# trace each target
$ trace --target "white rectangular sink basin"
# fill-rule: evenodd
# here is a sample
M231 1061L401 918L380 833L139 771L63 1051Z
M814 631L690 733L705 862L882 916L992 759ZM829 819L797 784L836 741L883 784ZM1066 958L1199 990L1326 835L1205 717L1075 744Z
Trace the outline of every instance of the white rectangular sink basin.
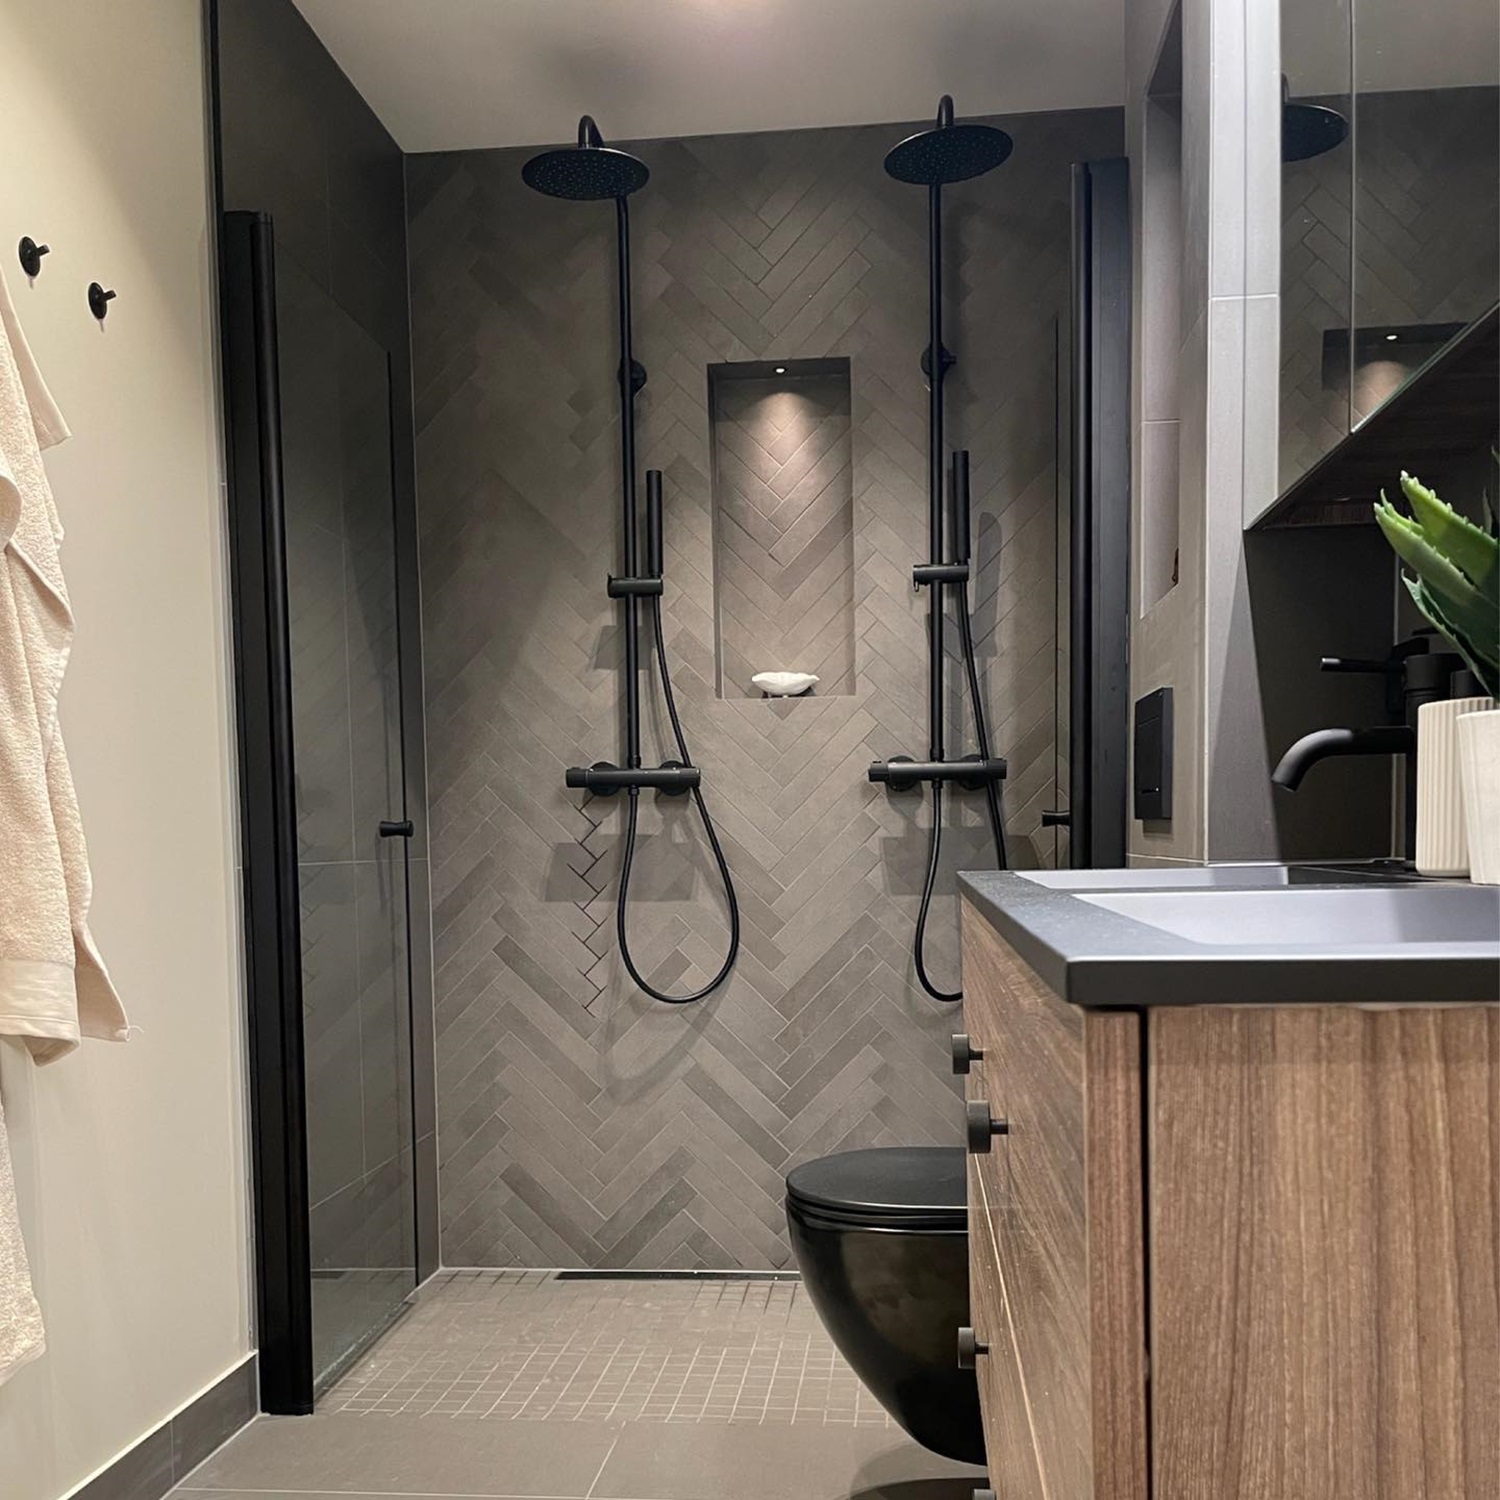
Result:
M1079 900L1192 943L1215 946L1322 949L1333 952L1382 949L1413 944L1484 943L1500 940L1500 887L1410 884L1346 888L1143 890L1078 894Z
M1020 879L1054 890L1067 891L1157 890L1165 889L1285 887L1291 883L1290 867L1280 864L1241 864L1236 865L1106 869L1030 870L1015 872Z
M1284 888L1290 886L1362 884L1419 883L1421 878L1395 861L1356 861L1347 863L1293 864L1262 862L1204 866L1146 867L1016 871L1017 878L1047 889L1066 892Z

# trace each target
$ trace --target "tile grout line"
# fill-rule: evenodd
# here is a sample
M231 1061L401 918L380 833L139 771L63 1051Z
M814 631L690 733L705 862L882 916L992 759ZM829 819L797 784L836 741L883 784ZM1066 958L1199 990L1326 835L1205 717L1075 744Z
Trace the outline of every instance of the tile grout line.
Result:
M610 1458L619 1444L621 1435L617 1433L610 1445L586 1493L586 1497L593 1497Z

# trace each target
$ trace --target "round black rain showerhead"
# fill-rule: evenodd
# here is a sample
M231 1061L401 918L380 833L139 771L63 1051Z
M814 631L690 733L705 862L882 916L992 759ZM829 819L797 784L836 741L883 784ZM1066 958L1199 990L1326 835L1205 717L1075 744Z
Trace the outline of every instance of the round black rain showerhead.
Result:
M1342 113L1330 107L1290 101L1289 81L1283 75L1282 86L1282 162L1287 163L1312 159L1334 149L1348 137L1350 123Z
M932 186L955 183L983 175L1006 161L1013 149L1012 137L996 127L971 122L954 123L952 97L943 96L934 127L904 139L890 150L884 160L885 171L897 180L911 184Z
M645 164L626 152L604 146L592 117L585 116L580 120L578 145L544 152L528 160L522 170L523 181L530 187L548 196L577 201L589 201L626 198L644 186L651 174Z

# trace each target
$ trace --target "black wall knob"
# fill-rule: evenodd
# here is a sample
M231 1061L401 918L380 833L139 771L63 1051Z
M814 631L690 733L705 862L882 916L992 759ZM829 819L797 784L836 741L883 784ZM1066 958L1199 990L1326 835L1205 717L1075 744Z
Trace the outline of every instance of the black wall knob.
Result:
M101 322L105 319L109 310L109 303L117 297L117 291L107 290L99 282L94 282L89 285L87 296L89 308L94 317Z
M29 236L23 236L19 242L18 251L19 262L26 276L33 280L39 275L42 268L42 258L51 252L47 244L39 244Z
M951 1045L952 1069L955 1075L968 1075L972 1062L983 1061L984 1054L982 1050L974 1046L968 1034L964 1033L952 1034Z
M972 1327L959 1327L957 1335L957 1363L959 1368L971 1370L975 1368L977 1357L987 1354L989 1350L988 1344L981 1341Z
M991 1116L988 1100L971 1100L966 1102L966 1129L968 1149L973 1154L989 1154L993 1136L1009 1134L1008 1120Z

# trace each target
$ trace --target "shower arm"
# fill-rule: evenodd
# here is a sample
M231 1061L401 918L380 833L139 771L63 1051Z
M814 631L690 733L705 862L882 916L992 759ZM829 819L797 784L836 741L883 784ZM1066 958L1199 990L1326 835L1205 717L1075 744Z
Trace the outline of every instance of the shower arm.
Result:
M929 402L929 559L936 563L943 555L944 391L946 375L953 361L942 342L942 231L941 186L935 182L929 186L929 338L927 352ZM929 594L929 760L941 763L945 757L945 732L942 697L945 656L945 605L941 587L933 585ZM941 124L945 106L940 104L939 119Z
M683 795L700 786L701 774L697 767L670 760L656 768L641 765L641 684L639 598L662 596L662 472L655 470L647 472L645 572L642 567L637 497L634 399L646 382L646 370L633 358L628 199L617 197L617 302L619 313L622 484L623 574L607 577L607 595L622 603L625 670L625 751L623 768L603 760L586 767L568 767L564 786L610 797L625 789L634 796L642 789L652 789L669 796ZM598 144L598 129L586 115L579 126L579 145Z
M619 370L621 413L623 554L624 576L634 580L638 569L638 534L634 399L637 391L633 358L628 199L617 197L617 267L620 363ZM624 648L626 683L626 728L625 767L632 770L640 768L640 701L639 618L635 597L628 593L620 596L624 610Z
M929 390L929 448L928 479L929 561L913 566L913 588L930 587L928 607L929 664L928 681L928 757L922 761L901 755L869 765L868 780L899 790L909 790L922 782L954 782L967 789L979 789L1004 779L1007 769L1004 758L988 756L949 760L946 753L943 701L946 614L943 586L968 583L970 576L969 553L968 454L955 455L950 531L953 557L944 559L944 388L946 375L956 362L942 341L942 187L934 182L928 186L929 232L929 341L920 361ZM953 124L953 101L944 95L935 120L938 128Z
M1004 758L984 756L949 761L946 754L943 701L946 615L943 586L966 584L970 580L968 454L955 455L950 532L953 557L944 559L944 388L947 372L957 363L942 341L942 187L935 182L928 186L929 248L929 341L920 361L929 390L929 448L928 479L929 561L913 566L913 588L929 587L928 757L920 761L904 755L870 764L868 780L906 791L923 782L955 782L967 789L979 789L1004 779L1008 768ZM944 95L935 121L939 129L953 122L952 99Z
M980 755L955 759L946 758L940 733L936 753L921 761L902 755L870 763L868 781L889 786L894 791L910 790L924 782L937 783L952 782L967 790L985 790L1005 780L1009 768L1005 758L988 754L987 744L981 747ZM954 453L948 528L952 558L914 565L912 574L915 587L930 586L938 620L936 629L940 650L942 646L941 629L944 622L943 586L956 585L965 590L971 576L969 540L969 455L965 449ZM940 654L929 677L929 707L941 708L942 674ZM935 556L942 550L940 509ZM967 596L959 604L967 616ZM941 488L941 468L937 479Z

